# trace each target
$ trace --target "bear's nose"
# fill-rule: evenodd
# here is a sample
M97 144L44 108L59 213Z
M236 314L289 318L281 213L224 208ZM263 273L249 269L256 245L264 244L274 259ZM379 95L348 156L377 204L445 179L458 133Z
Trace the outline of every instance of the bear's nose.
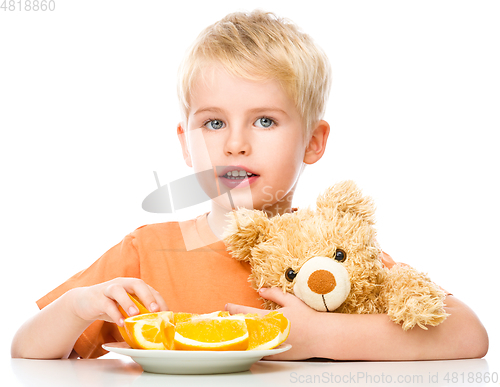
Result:
M327 294L336 288L336 283L334 275L330 271L324 270L316 270L309 276L308 283L308 287L314 292L318 294Z

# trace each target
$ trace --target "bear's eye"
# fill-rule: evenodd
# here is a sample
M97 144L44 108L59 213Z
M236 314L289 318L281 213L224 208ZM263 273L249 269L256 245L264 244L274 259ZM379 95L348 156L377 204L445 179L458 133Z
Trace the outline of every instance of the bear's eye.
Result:
M343 250L339 249L338 248L334 254L334 259L339 262L343 262L346 260L347 256L347 255Z
M293 269L289 268L288 268L285 273L285 277L289 282L293 282L294 278L298 275L297 274Z

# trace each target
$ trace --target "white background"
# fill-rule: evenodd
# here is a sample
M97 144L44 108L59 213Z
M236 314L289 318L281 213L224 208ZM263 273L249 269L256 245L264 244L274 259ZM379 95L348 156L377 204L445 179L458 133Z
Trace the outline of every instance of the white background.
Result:
M500 197L498 134L500 127L500 3L496 1L239 1L175 2L155 0L57 1L55 12L0 12L0 59L1 255L4 266L1 285L3 322L7 325L0 354L3 360L10 356L10 341L17 327L37 310L35 301L78 271L86 267L135 228L145 224L188 218L208 210L207 204L175 214L149 214L141 209L142 200L156 187L153 171L158 171L161 185L191 173L184 164L175 130L180 117L176 96L176 74L181 56L202 29L232 11L262 8L290 18L310 34L329 56L333 70L333 85L326 115L332 130L324 158L305 170L294 205L308 206L324 188L339 180L353 179L376 200L379 236L383 248L396 259L429 273L432 279L467 303L480 316L490 334L490 357L498 353L499 335L496 326L498 282Z

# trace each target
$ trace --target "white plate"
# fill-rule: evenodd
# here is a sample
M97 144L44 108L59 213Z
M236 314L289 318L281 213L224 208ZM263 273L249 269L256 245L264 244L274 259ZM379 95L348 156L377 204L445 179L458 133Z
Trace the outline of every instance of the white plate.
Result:
M211 374L241 372L249 370L252 364L267 356L277 354L289 350L292 346L289 344L282 344L276 348L269 350L231 351L194 351L172 350L139 350L130 348L125 342L115 342L101 345L105 350L124 355L129 356L142 367L144 371L156 373L171 374Z

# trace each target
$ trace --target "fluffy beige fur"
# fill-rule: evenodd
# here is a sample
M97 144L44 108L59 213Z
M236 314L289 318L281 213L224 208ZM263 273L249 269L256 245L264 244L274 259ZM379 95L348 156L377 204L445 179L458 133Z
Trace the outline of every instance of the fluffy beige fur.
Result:
M369 198L364 196L352 181L347 181L335 185L317 198L316 210L306 209L269 218L263 211L239 209L230 213L230 223L224 237L228 250L236 259L249 262L252 268L250 280L255 290L264 287L279 287L285 292L293 293L294 281L287 280L285 274L290 268L298 273L304 263L313 257L333 257L337 249L341 249L347 254L347 258L342 264L348 272L351 288L348 298L334 311L342 313L387 313L391 320L401 325L404 330L410 329L417 325L425 330L427 325L434 326L442 322L447 316L444 310L444 302L445 294L425 275L408 266L397 264L390 270L384 267L379 258L381 251L377 243L374 216L374 202ZM278 305L265 300L264 307L268 309L276 309Z

